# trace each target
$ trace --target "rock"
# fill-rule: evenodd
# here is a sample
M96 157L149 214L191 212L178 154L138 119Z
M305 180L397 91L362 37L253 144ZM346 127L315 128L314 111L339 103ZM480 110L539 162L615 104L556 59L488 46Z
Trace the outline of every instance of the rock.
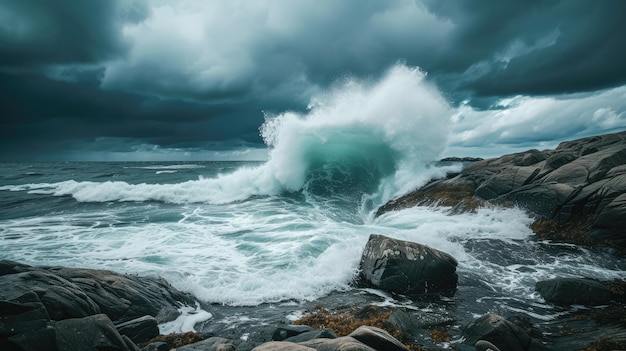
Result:
M35 292L28 292L23 295L17 297L13 299L0 301L0 350L20 350L25 351L54 350L53 346L55 342L55 335L53 327L45 307Z
M596 280L580 278L558 278L549 280L537 282L535 288L546 301L557 304L564 305L580 304L581 305L599 305L608 304L611 300L612 294L606 285Z
M441 162L474 162L483 160L483 158L473 157L448 157L438 160Z
M397 309L391 315L388 319L390 323L391 323L403 333L407 335L414 335L415 331L422 329L428 329L437 326L454 323L455 319L451 317L448 311L442 310L438 311L434 310L427 313L419 312L415 313Z
M210 337L210 338L191 344L176 348L175 351L235 351L236 347L231 340L225 338L217 337Z
M317 339L305 342L298 344L315 349L318 351L385 351L382 349L377 350L367 345L362 343L354 338L349 336L344 337L340 337L335 339Z
M55 326L56 338L56 346L59 351L86 351L84 350L132 351L139 350L135 345L126 340L120 335L107 315L103 314L99 314L93 316L67 319L57 322Z
M492 351L543 351L547 348L537 340L533 338L522 329L513 323L498 315L489 313L482 316L470 324L463 332L466 339L465 344L474 345L477 350L488 350L489 345L497 347Z
M0 337L7 337L48 327L50 319L44 306L35 292L28 292L23 295L17 297L11 300L0 301Z
M55 344L55 337L56 339L55 329L51 326L46 326L45 328L24 332L20 334L9 337L7 341L11 344L6 347L2 347L2 350L13 350L12 347L16 347L15 350L26 351L57 351ZM0 345L2 345L1 341Z
M135 344L146 342L159 335L158 323L155 317L147 315L136 319L115 325L116 328L121 335L124 335L131 339Z
M196 303L190 295L176 290L163 279L126 275L104 270L99 270L53 267L33 267L9 261L0 261L0 286L4 286L0 293L0 299L10 299L31 292L37 293L49 316L53 320L84 317L101 313L107 314L110 319L119 323L148 315L157 316L164 310L176 308L183 304L192 305Z
M271 341L273 342L268 342L260 345L251 350L255 351L315 351L316 349L291 342L277 341Z
M475 347L476 351L501 351L498 347L489 342L485 340L480 340L476 342Z
M33 270L0 276L0 286L4 286L0 294L0 298L5 299L11 298L31 292L36 293L45 307L50 318L54 320L60 320L68 318L79 318L100 313L100 307L76 285L69 281L56 275L43 270L33 269Z
M313 330L306 332L290 337L284 340L285 341L296 343L301 342L307 341L315 339L326 338L333 339L338 337L333 330L326 328L320 329Z
M365 284L385 290L401 294L416 295L434 294L453 295L455 291L458 278L456 272L457 261L451 256L443 252L421 244L393 239L385 236L372 234L369 239L364 250L360 263L360 275Z
M58 267L52 267L47 270L68 280L80 287L100 308L101 312L110 316L112 320L120 322L127 321L147 315L156 316L165 308L178 307L182 304L194 306L196 302L191 295L181 292L174 288L162 278L143 277L121 274L106 270L79 269ZM161 323L166 321L158 321Z
M370 326L361 326L348 335L351 337L377 350L394 351L408 351L408 349L398 340L382 329Z
M160 342L154 342L149 344L142 349L142 351L169 351L170 347L167 343L158 341Z
M471 202L473 197L498 205L511 204L522 207L543 220L547 219L555 221L558 231L543 231L537 228L537 233L549 239L563 240L579 244L609 245L626 252L626 233L623 229L626 225L626 131L580 139L561 143L555 150L538 151L533 150L475 162L468 166L456 177L432 182L421 188L381 206L375 215L412 206L438 203L445 206L457 206L449 200L452 192L460 202ZM583 231L584 235L567 236L572 229Z
M103 270L76 269L57 267L33 267L9 261L0 261L0 350L69 350L140 350L134 343L147 341L159 334L157 316L166 314L183 303L191 304L195 302L190 295L176 290L162 279L146 278L125 275ZM214 340L213 350L234 350L234 344ZM118 319L116 327L111 321L111 317ZM137 315L144 312L148 314Z
M272 336L272 340L277 341L282 341L286 339L300 334L305 332L314 331L315 329L309 326L305 325L285 324L286 325L281 325L277 327Z

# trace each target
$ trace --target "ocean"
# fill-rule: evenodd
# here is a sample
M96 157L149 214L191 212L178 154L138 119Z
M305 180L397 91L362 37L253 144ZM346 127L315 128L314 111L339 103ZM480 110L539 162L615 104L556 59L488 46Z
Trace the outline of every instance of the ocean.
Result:
M179 290L190 292L206 306L235 310L241 323L255 319L262 324L303 314L306 308L332 296L372 296L373 303L410 306L413 302L372 289L358 289L351 284L357 275L360 256L370 234L374 233L425 244L448 253L458 260L459 288L455 298L456 309L466 310L469 318L494 310L521 313L536 320L550 320L565 312L544 303L533 287L536 281L558 277L624 278L625 262L602 250L536 240L528 226L534 221L525 211L515 208L483 208L474 213L452 214L447 207L424 206L373 216L380 205L433 179L462 169L463 163L441 163L436 161L446 145L450 112L445 100L423 81L422 73L401 66L377 83L346 81L314 102L307 113L287 112L269 117L260 130L270 150L268 161L196 162L76 162L0 163L0 258L29 264L108 269L119 272L163 277ZM204 316L208 323L218 321L215 309ZM224 311L221 318L225 324L228 317Z

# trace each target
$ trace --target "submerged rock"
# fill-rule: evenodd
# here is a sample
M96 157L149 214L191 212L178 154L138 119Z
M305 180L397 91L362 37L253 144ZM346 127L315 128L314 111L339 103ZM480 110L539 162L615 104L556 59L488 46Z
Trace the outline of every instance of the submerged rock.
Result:
M434 294L453 295L456 289L458 277L456 273L457 261L447 253L417 243L399 240L380 235L372 234L369 239L363 252L360 263L360 274L363 282L367 285L397 293L411 295L429 295Z
M317 330L309 326L305 325L284 324L286 325L279 325L276 329L272 335L272 341L282 341L289 338L296 336L303 333L312 331Z
M513 323L498 315L489 313L480 317L473 322L469 324L463 333L465 337L465 343L475 346L477 350L485 351L490 349L494 351L543 351L548 349L537 340L533 338L525 331Z
M537 282L535 288L546 301L557 304L564 305L571 305L575 304L586 305L602 305L611 302L612 295L609 289L606 285L599 281L591 279L579 278L557 278L549 280Z
M543 224L532 228L539 234L551 239L556 239L581 244L611 245L626 251L626 189L626 131L575 140L561 143L555 150L533 150L475 162L468 166L456 177L432 182L422 188L387 203L377 211L377 215L411 206L427 204L440 204L446 206L456 206L460 203L470 210L482 200L498 205L517 205L531 212L552 225Z

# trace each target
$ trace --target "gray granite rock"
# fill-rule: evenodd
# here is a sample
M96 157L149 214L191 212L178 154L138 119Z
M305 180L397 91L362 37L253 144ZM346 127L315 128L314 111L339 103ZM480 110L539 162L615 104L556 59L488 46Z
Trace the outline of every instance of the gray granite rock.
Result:
M451 193L466 198L465 191L473 195L475 200L486 200L496 205L513 204L524 208L538 217L555 221L559 225L578 228L584 232L584 238L562 236L562 240L569 240L573 242L614 246L626 251L626 196L626 131L585 138L561 143L555 150L533 150L475 162L468 166L456 177L434 181L423 187L390 202L378 209L377 216L389 211L426 203L437 204L433 196L444 197ZM450 201L442 201L446 206Z
M434 294L453 295L455 291L458 278L456 272L457 261L451 256L441 251L417 243L399 240L380 235L372 234L369 239L363 252L360 263L360 274L364 283L381 289L401 294L416 295Z
M183 304L192 305L196 303L189 294L178 291L162 279L121 274L105 270L53 267L33 267L9 261L0 261L0 282L3 288L0 292L0 299L11 299L32 292L38 295L49 316L53 320L84 317L101 313L108 315L110 319L119 323L148 315L159 316L162 310L176 308Z

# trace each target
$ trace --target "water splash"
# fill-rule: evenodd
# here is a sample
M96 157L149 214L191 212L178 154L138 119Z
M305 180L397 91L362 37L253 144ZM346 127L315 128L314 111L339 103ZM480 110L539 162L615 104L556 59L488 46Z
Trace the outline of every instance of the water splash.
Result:
M260 166L242 168L230 173L207 179L202 178L175 184L131 184L121 181L93 182L77 182L72 180L56 183L45 183L3 187L0 190L26 191L59 196L70 195L82 202L137 201L159 201L171 203L200 203L221 204L244 200L254 195L275 195L303 190L311 194L322 196L350 194L352 201L370 193L369 202L379 204L428 180L435 171L426 165L436 160L445 147L451 113L451 109L436 88L424 81L425 74L418 69L399 64L394 66L376 82L346 78L325 93L313 98L306 113L287 112L268 117L259 129L270 150L268 161Z

